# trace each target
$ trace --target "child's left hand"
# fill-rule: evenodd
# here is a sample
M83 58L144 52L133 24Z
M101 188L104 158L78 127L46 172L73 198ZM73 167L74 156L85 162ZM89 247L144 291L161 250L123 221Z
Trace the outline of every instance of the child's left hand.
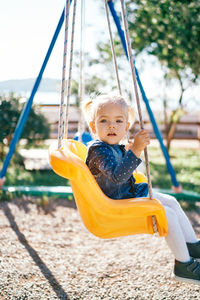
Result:
M128 144L125 147L125 148L127 151L130 150L138 157L140 157L141 153L150 143L150 137L148 131L144 129L137 133L134 139L135 140L129 140Z

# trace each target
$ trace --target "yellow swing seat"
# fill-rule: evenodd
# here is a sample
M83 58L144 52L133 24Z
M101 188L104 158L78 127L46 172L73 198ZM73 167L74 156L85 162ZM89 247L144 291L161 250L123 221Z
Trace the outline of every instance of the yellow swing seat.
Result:
M166 215L163 207L158 200L154 199L140 198L117 200L110 199L104 194L98 185L86 164L84 163L87 153L87 149L85 145L77 141L69 139L62 139L62 145L59 150L52 146L49 150L49 157L50 163L54 171L59 175L70 180L71 187L75 198L76 204L85 227L94 235L101 238L112 238L136 234L154 234L153 227L152 216L155 215L159 236L167 236L168 230Z

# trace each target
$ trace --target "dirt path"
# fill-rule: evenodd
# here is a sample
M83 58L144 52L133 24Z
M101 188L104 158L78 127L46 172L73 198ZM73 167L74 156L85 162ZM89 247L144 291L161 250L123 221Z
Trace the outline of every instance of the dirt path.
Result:
M22 200L18 199L11 202L0 202L0 226L1 230L0 237L0 299L26 299L30 300L49 299L84 299L88 300L111 299L125 300L132 299L142 300L147 299L175 299L179 300L186 299L200 299L200 287L195 285L179 284L172 277L173 257L166 245L164 239L153 236L143 235L132 236L109 240L101 240L88 233L81 223L79 215L73 204L64 200L54 201L47 215L43 210L39 211L34 199ZM200 237L200 211L188 213Z

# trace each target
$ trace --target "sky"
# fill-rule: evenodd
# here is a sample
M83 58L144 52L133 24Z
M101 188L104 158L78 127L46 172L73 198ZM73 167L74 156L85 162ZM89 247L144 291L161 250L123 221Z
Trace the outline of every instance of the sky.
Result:
M0 46L0 81L15 79L36 78L38 74L42 64L65 4L65 0L8 0L4 1L0 1L0 35L1 39ZM167 92L169 99L177 98L180 90L176 84L166 91L162 79L163 75L158 63L153 58L143 57L136 61L137 68L144 65L141 69L139 68L140 76L142 82L148 98L154 98L163 97ZM86 0L86 26L85 49L91 54L95 55L95 43L100 40L109 38L106 19L101 10L99 1L90 0ZM43 77L56 78L61 79L62 71L63 50L64 38L64 26L63 26L45 71ZM77 21L75 34L75 50L79 50L80 34L80 9L79 5L80 1L78 1L77 14ZM199 100L199 87L193 87L187 91L186 96L189 100L194 98Z
M1 39L0 48L0 81L12 79L18 79L36 77L39 71L54 33L65 4L64 0L12 0L0 1L0 35ZM63 50L64 32L62 28L47 66L44 77L57 78L61 77ZM100 22L98 17L99 13L92 0L87 0L87 11L86 16L88 25L86 26L90 29L93 22L97 23L96 31L98 31L98 21ZM80 35L79 34L79 14L80 10L78 5L77 10L76 38L77 46ZM93 14L95 9L97 14L96 18L89 18L95 14ZM97 36L95 33L92 37ZM91 16L88 18L88 13ZM91 29L89 34L92 34Z

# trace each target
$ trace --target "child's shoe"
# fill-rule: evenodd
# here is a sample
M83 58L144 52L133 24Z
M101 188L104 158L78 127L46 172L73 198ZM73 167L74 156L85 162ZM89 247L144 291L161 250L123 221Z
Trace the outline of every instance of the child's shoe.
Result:
M196 260L192 258L191 259L189 262L183 263L176 260L175 261L174 270L175 278L179 281L191 283L200 285L200 263Z
M194 258L199 258L200 260L200 241L199 241L195 243L186 243L187 245L190 256Z

